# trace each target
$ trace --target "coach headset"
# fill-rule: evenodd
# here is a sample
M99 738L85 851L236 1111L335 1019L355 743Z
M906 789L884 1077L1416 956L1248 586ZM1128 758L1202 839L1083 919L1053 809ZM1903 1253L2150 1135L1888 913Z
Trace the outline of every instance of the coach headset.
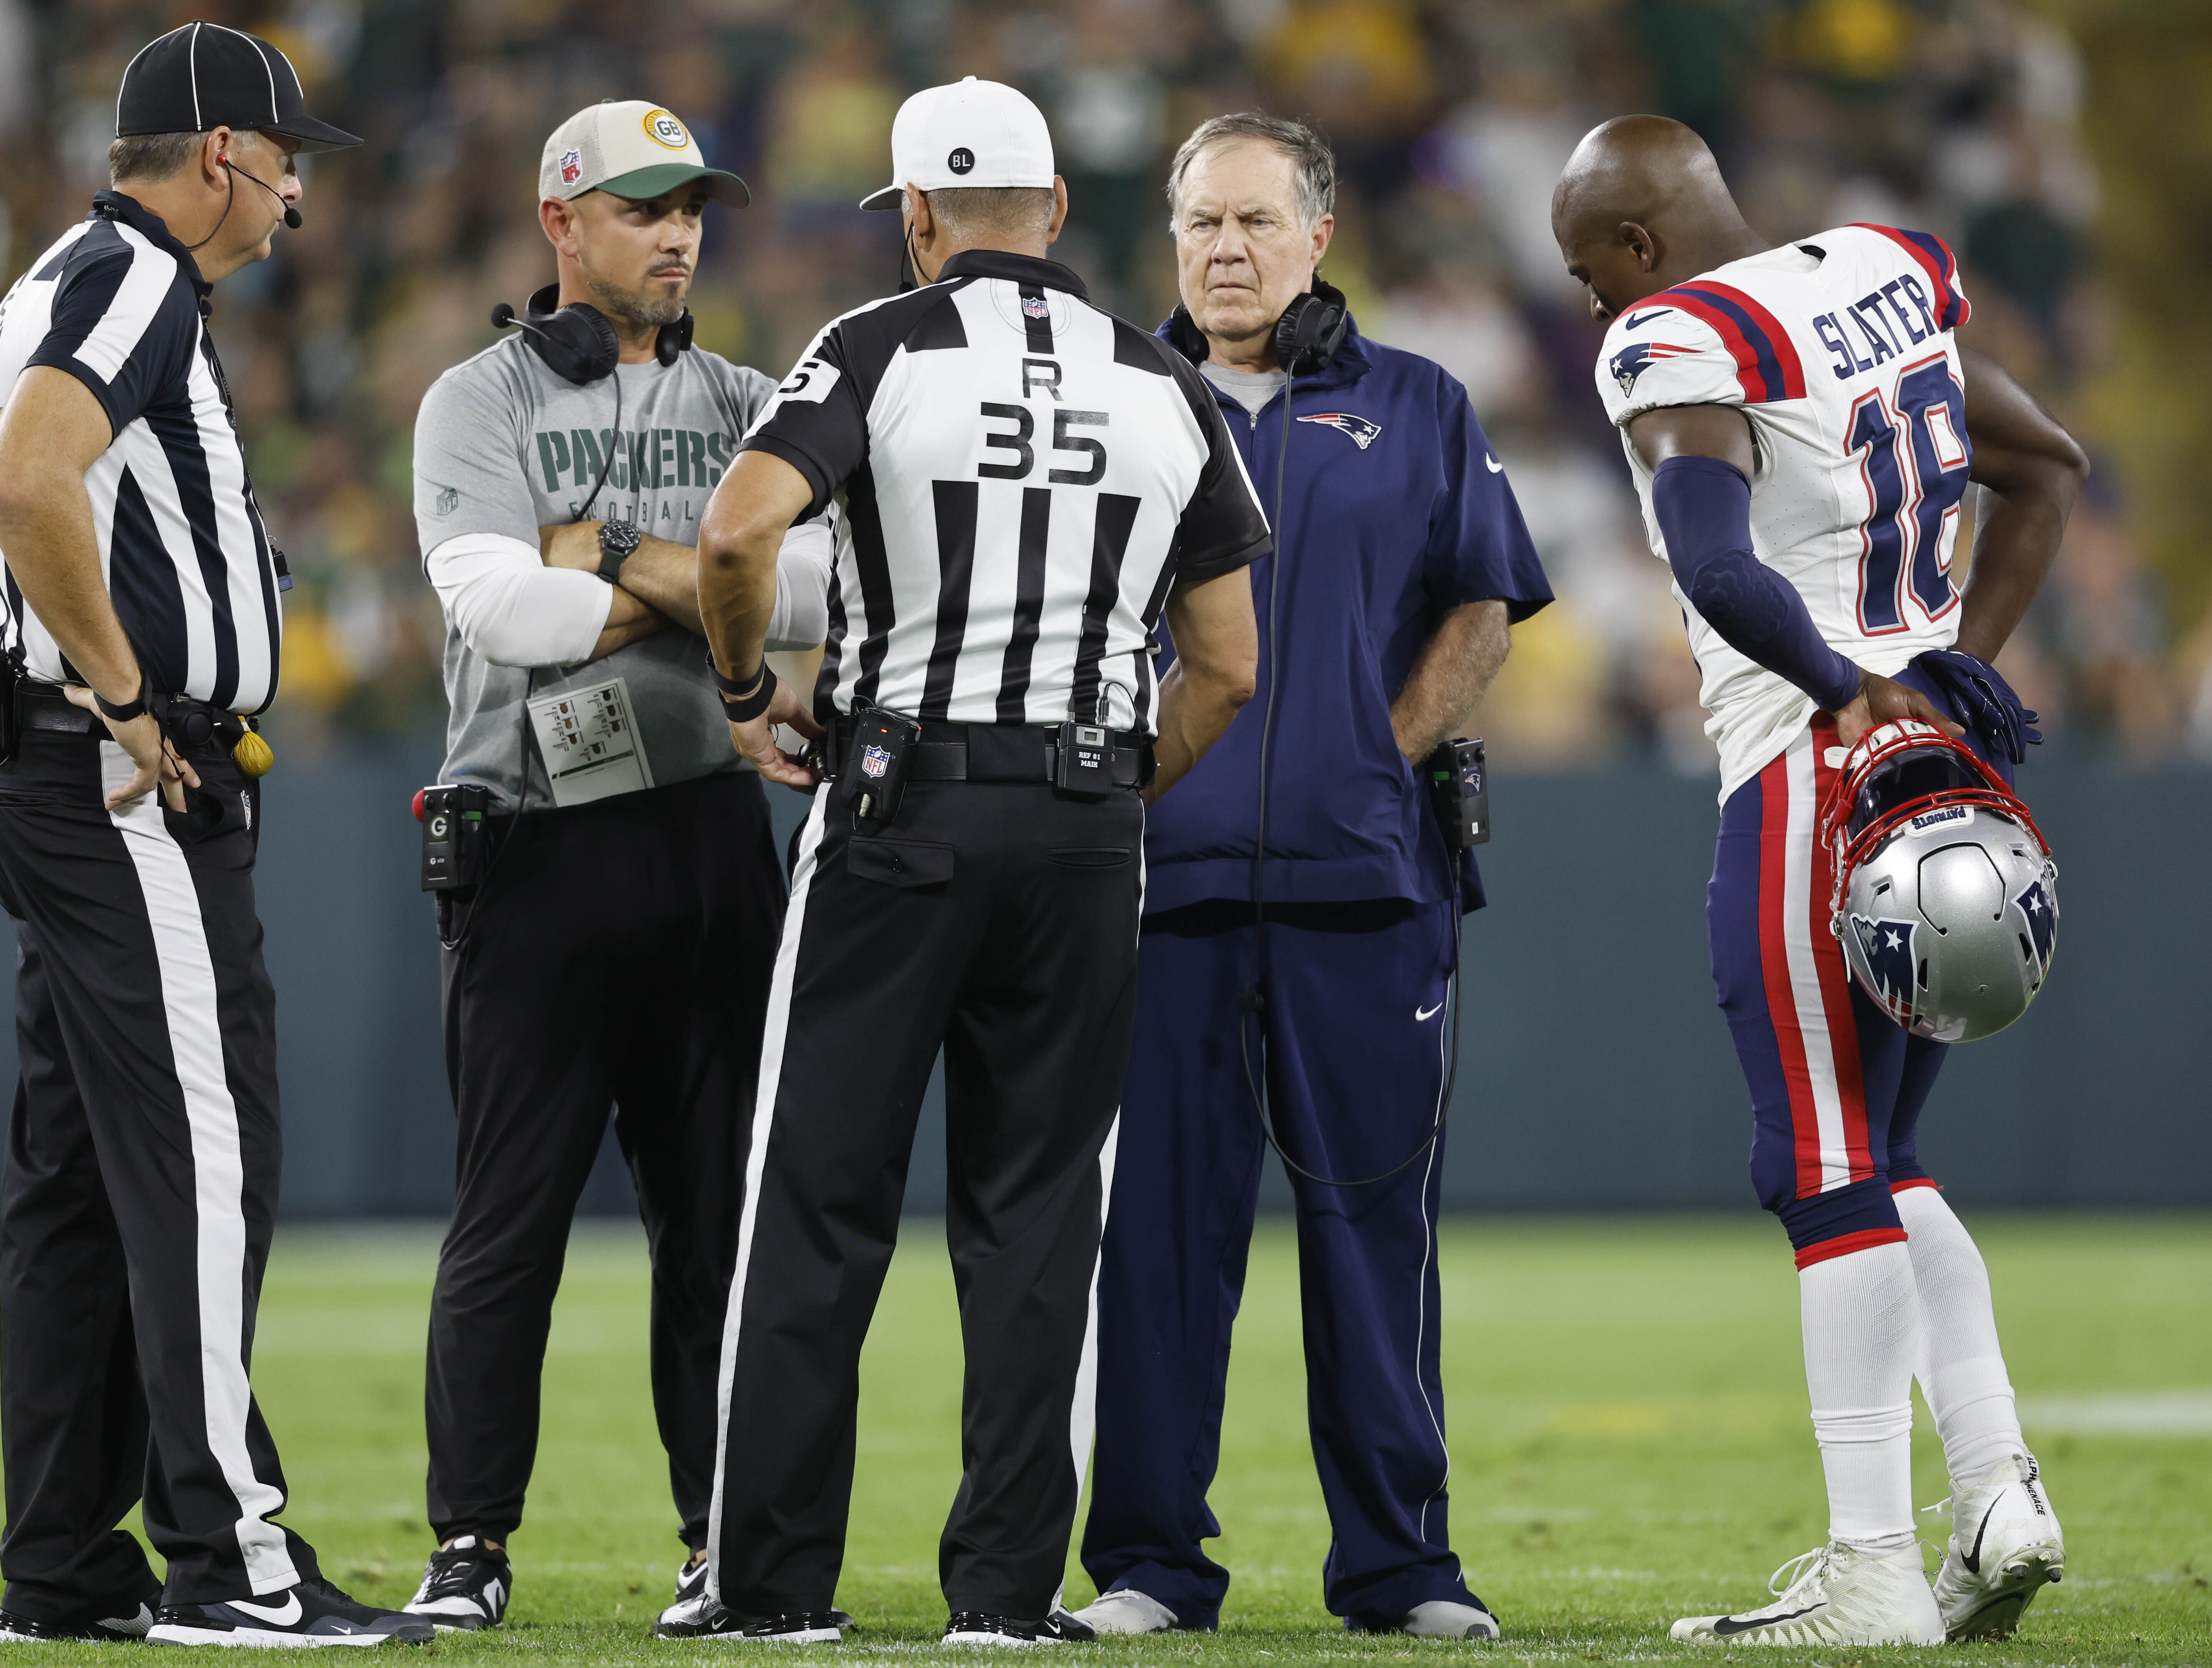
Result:
M1290 1171L1317 1185L1346 1189L1379 1184L1405 1171L1435 1147L1455 1081L1458 1062L1457 989L1460 969L1455 929L1449 1062L1434 1124L1421 1143L1401 1162L1374 1176L1342 1181L1307 1170L1291 1158L1271 1127L1265 1092L1252 1057L1248 1016L1263 1012L1266 1001L1260 987L1265 933L1264 858L1270 796L1273 738L1280 687L1279 614L1284 557L1279 547L1270 567L1267 606L1267 636L1271 671L1261 731L1252 879L1255 944L1250 971L1238 1004L1239 1051L1249 1096L1264 1139ZM1294 297L1274 326L1273 349L1279 367L1288 374L1271 533L1282 526L1295 377L1325 368L1342 348L1352 326L1346 298L1316 272L1310 289ZM1194 364L1204 364L1210 345L1185 307L1178 303L1166 326L1169 342ZM1455 862L1449 880L1455 898L1460 886Z
M527 297L525 314L519 316L510 303L500 302L492 310L489 321L496 329L517 328L526 332L528 344L550 369L573 385L586 386L613 375L619 363L620 343L611 322L599 308L579 301L554 307L558 285L548 284ZM696 320L688 307L677 321L659 326L655 338L654 357L662 367L672 366L692 345ZM622 383L617 376L613 436L592 492L574 520L586 520L607 478L621 435Z

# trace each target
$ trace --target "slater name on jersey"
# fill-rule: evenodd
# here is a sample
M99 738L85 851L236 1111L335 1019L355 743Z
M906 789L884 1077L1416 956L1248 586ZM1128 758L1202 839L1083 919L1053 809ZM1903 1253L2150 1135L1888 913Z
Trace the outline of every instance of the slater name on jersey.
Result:
M1597 385L1617 425L1660 405L1726 405L1741 408L1756 439L1752 524L1754 554L1797 587L1826 642L1854 662L1886 674L1955 637L1958 595L1950 569L1970 464L1963 375L1952 334L1969 312L1950 251L1936 237L1897 228L1850 225L1723 266L1628 307L1608 330ZM1723 765L1723 798L1778 754L1811 714L1808 697L1729 648L1683 602ZM1651 472L1623 435L1655 555L1666 552L1650 505Z

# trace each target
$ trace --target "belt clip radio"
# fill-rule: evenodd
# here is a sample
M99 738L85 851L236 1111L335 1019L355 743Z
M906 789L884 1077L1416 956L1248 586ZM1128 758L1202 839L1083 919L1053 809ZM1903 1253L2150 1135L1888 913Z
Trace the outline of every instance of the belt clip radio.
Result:
M1455 854L1490 841L1485 742L1480 739L1455 738L1439 744L1421 766L1430 788L1431 803L1449 849Z
M422 789L419 815L422 831L421 891L443 893L476 887L487 867L489 839L485 818L489 807L489 791L481 784L442 784Z
M1114 790L1112 764L1115 744L1111 732L1101 725L1083 723L1072 718L1061 722L1057 731L1054 783L1059 792L1085 800L1108 797Z
M871 707L855 715L851 739L839 763L839 788L843 802L852 810L856 828L865 824L888 825L896 817L921 733L920 722L884 709Z

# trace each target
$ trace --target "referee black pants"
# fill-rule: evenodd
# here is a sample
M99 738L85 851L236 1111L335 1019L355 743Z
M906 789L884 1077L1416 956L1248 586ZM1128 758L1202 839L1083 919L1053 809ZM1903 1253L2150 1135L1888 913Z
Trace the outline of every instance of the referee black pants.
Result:
M650 1348L653 1400L682 1536L693 1549L704 1545L716 1441L716 1366L737 1234L738 1193L771 968L787 896L762 782L752 774L723 774L514 819L444 962L446 1051L458 1123L457 1197L433 1296L426 1388L428 1517L440 1538L471 1532L501 1543L520 1523L539 1434L540 1373L574 1212L614 1111L614 1129L637 1186L653 1266Z
M148 1537L167 1562L167 1602L202 1603L277 1592L318 1574L311 1549L274 1519L287 1495L275 1447L247 1383L255 1318L276 1200L281 1159L271 988L263 962L252 884L259 795L218 751L192 755L203 783L179 815L152 795L111 813L104 794L130 776L128 757L106 740L32 730L0 775L0 899L17 923L19 1075L0 1202L0 1420L8 1521L0 1551L8 1611L59 1623L130 1614L160 1586L120 1519L142 1496Z
M1092 801L1060 798L1048 785L913 783L890 832L856 837L833 788L821 791L801 837L769 1013L738 1260L723 1348L726 1428L710 1550L720 1601L744 1616L829 1610L842 1567L854 1461L858 1359L894 1245L921 1099L941 1044L946 1069L950 1240L965 1353L961 1481L939 1547L940 1580L950 1609L1042 1619L1060 1589L1090 1432L1089 1397L1076 1391L1091 1356L1097 1265L1114 1124L1130 1044L1141 898L1143 808L1133 791Z

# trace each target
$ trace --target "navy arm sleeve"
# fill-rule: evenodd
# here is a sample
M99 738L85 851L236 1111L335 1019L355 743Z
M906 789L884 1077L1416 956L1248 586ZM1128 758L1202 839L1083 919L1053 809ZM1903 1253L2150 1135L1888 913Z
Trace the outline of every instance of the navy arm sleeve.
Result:
M1662 461L1655 474L1651 500L1675 577L1693 608L1732 648L1802 689L1825 709L1838 710L1856 697L1862 682L1862 669L1825 643L1796 589L1759 561L1751 546L1749 484L1739 470L1719 459L1679 455Z

